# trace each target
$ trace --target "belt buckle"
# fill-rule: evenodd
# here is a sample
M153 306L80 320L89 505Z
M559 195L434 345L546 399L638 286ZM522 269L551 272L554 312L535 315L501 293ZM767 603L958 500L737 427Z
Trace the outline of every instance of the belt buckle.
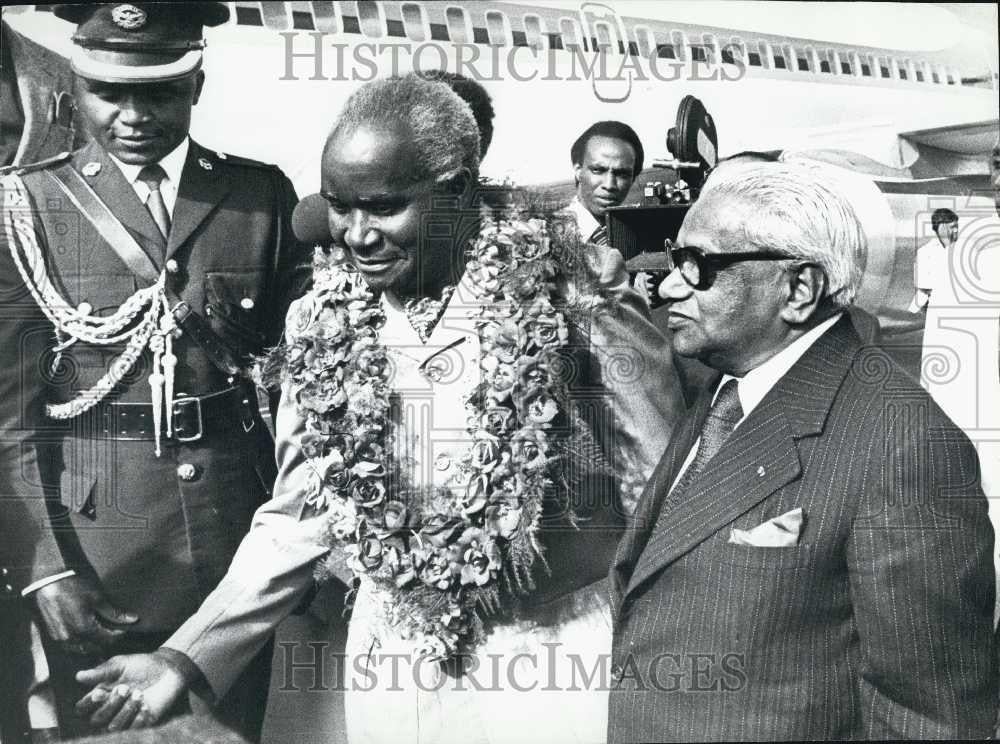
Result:
M174 397L171 413L173 428L173 437L176 442L191 442L199 440L203 437L203 421L201 401L198 397ZM183 408L193 406L195 413L195 419L197 423L197 431L192 434L180 434L178 430L177 420L179 412L187 420L187 415L181 412Z

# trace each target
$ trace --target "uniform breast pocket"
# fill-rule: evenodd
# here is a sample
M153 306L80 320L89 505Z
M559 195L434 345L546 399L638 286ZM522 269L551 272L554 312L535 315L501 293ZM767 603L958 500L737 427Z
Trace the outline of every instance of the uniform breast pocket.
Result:
M226 338L236 338L244 352L260 351L266 341L261 329L266 321L262 306L265 278L264 269L248 269L210 272L206 272L205 303L205 314L210 320L215 331Z

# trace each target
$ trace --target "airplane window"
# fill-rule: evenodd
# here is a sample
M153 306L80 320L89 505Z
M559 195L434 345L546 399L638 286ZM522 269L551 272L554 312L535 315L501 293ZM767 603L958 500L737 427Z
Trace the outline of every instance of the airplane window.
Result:
M932 79L934 83L940 83L940 79L938 73L933 71L932 75Z
M542 49L542 28L540 18L536 15L524 15L523 20L527 42L526 40L526 45L536 49Z
M668 43L657 44L657 57L665 59L676 59L677 56L673 45Z
M853 72L850 61L844 60L841 63L841 73L847 75L853 74Z
M449 34L451 40L457 43L469 43L468 22L464 9L452 6L446 9L445 16Z
M592 39L592 49L610 50L613 46L612 41L611 29L607 23L599 22L595 22L594 27L597 38Z
M922 71L918 69L915 72L916 81L919 82L924 82L924 75Z
M513 30L512 33L512 40L513 46L525 47L529 46L525 32Z
M283 30L288 28L289 20L286 11L285 2L266 1L261 3L262 13L265 26L270 29L277 30Z
M703 40L704 48L709 62L715 62L716 38L711 34L703 34Z
M721 50L721 58L723 63L731 64L735 64L735 58L731 47L727 46Z
M862 76L871 77L871 69L870 65L866 63L861 63L861 70Z
M473 27L473 42L476 44L489 44L490 42L487 29L479 27Z
M403 21L392 19L387 19L387 35L391 37L406 38L406 33Z
M564 18L560 20L560 28L563 39L563 48L567 49L571 49L579 47L579 36L576 23L572 19Z
M798 57L797 59L798 71L810 71L809 64L807 58L803 57Z
M674 49L678 59L685 60L687 59L687 47L688 47L686 35L681 31L676 30L672 32L672 40Z
M373 0L357 0L358 17L361 29L364 35L373 38L379 38L383 36L383 30L384 26L379 5Z
M905 69L901 68L899 70L899 78L902 80L906 80L908 79L907 72Z
M560 50L564 49L562 38L561 34L555 33L549 33L547 35L549 42L549 48L555 50Z
M708 62L708 57L707 52L703 46L695 45L690 46L692 61L703 62Z
M750 66L762 67L762 62L761 57L759 53L751 51L748 55L748 62Z
M779 52L774 54L774 69L787 69L786 62L783 55Z
M435 41L441 41L448 42L450 39L447 27L443 24L437 23L430 23L430 27L431 39Z
M884 63L880 59L879 64L881 77L887 79L891 77L890 68Z
M260 10L255 7L251 7L236 5L236 25L257 26L263 27L263 19Z
M417 41L423 41L427 38L424 26L424 17L422 8L418 5L414 3L403 3L401 7L401 11L406 34L410 40Z
M654 44L653 35L649 28L636 26L633 31L636 41L634 54L642 57L648 59L651 55ZM630 43L630 54L633 54L632 49L633 43Z
M506 20L503 14L498 11L487 11L486 16L487 28L489 32L489 43L494 46L503 46L508 45L508 37L506 31Z
M312 17L317 29L324 32L336 33L338 29L336 15L332 4L315 2L316 3L302 3L311 7L312 11Z

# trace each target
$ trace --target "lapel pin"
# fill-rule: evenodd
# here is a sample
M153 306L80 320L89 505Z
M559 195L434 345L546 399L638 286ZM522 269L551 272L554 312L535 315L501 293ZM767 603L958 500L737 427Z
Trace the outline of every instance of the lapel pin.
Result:
M204 169L208 171L212 171L213 167L212 163L202 156L198 161L199 165Z
M757 475L760 477L764 477L766 472L764 467L760 465L757 469Z
M88 177L96 176L101 171L102 167L99 162L88 162L81 169L82 174Z

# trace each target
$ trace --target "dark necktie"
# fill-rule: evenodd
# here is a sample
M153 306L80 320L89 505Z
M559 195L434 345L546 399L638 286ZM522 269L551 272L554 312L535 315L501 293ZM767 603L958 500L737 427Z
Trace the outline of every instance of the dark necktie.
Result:
M738 394L737 379L730 379L720 389L703 424L696 456L670 493L679 494L688 487L705 466L719 451L743 416L743 412Z
M609 245L606 227L603 225L594 230L589 239L588 242L603 246L607 246Z
M170 230L170 216L160 191L160 184L166 176L164 169L158 164L151 164L143 167L139 173L138 179L148 187L150 192L146 201L146 206L165 240L168 238Z

